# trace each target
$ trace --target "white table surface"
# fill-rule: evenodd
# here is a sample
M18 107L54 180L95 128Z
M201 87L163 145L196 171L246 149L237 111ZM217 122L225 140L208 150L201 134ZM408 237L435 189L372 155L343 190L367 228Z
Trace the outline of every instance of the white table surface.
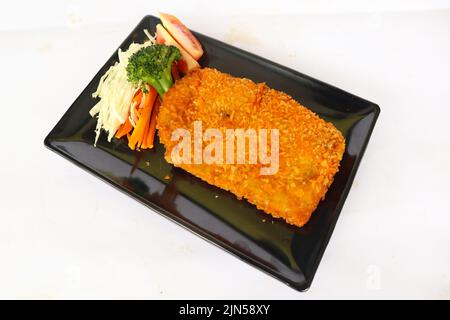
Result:
M122 1L113 6L111 1L16 1L0 3L0 29L2 140L0 165L0 298L263 298L285 299L340 298L450 298L450 1L257 1ZM310 290L305 293L299 293L160 216L43 147L43 139L100 67L143 16L158 10L174 13L193 29L295 69L377 103L381 108L381 114L341 215Z

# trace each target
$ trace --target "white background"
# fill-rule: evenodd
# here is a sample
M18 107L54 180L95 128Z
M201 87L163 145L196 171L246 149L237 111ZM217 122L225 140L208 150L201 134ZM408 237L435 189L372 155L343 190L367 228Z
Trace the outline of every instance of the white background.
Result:
M277 299L346 298L450 298L450 1L185 1L59 1L15 1L0 2L1 107L0 208L0 298L273 298ZM43 147L43 139L101 66L144 15L153 14L158 10L174 13L193 29L298 70L379 104L381 114L348 198L310 290L300 293L246 264L146 208Z

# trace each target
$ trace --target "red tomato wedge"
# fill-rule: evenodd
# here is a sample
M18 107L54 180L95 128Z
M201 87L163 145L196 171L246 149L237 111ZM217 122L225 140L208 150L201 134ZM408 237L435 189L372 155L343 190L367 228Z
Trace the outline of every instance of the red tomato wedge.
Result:
M178 70L177 64L173 64L172 67L171 73L173 78L175 81L180 79L181 78L179 73Z
M179 19L172 15L163 13L159 13L160 18L164 27L177 42L197 61L203 54L203 50L200 43L191 32Z
M161 44L172 45L176 47L180 50L182 56L181 60L177 62L178 69L184 73L186 73L195 69L200 68L200 66L196 60L187 52L183 48L180 44L178 44L162 25L158 24L156 28L156 43Z

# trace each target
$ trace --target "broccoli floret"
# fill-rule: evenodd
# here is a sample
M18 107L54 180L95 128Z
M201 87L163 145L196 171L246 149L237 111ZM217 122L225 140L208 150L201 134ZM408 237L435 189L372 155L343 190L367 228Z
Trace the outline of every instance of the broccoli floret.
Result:
M141 49L132 55L129 59L127 69L128 80L137 87L140 86L143 91L147 91L145 85L148 84L155 88L159 95L162 97L173 84L172 74L171 73L172 63L181 58L180 50L174 46L160 45L151 45Z

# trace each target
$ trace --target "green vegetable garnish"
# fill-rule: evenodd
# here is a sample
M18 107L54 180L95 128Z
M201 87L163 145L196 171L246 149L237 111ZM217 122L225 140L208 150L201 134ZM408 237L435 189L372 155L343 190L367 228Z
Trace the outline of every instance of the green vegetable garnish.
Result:
M142 91L147 92L146 84L148 84L155 88L158 93L161 97L166 93L173 84L172 74L171 73L172 63L181 58L181 53L179 49L174 46L160 45L158 44L145 47L133 54L129 59L126 71L127 69L128 80L137 87L140 86Z

